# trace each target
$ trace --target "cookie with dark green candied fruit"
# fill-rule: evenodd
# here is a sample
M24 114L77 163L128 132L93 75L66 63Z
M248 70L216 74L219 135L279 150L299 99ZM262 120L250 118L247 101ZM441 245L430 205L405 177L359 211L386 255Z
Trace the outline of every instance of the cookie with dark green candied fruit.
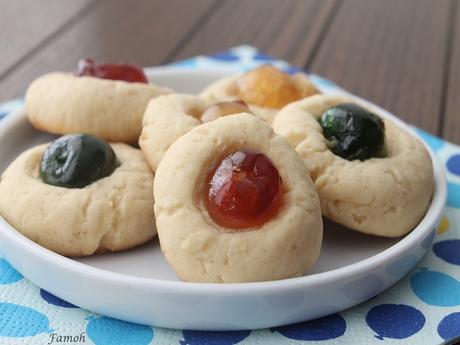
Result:
M330 95L316 95L288 105L275 117L273 124L275 132L284 136L295 149L309 170L319 196L323 215L349 229L369 234L388 237L398 237L406 234L416 227L428 209L434 187L433 169L430 156L421 141L370 103L348 95L328 94Z
M72 257L78 257L101 253L126 250L145 243L157 234L153 209L153 173L148 166L141 151L123 143L107 143L91 136L78 134L61 138L52 143L35 146L20 154L8 167L2 175L0 182L0 215L16 230L31 240L44 247L59 254ZM44 183L42 177L49 182L54 184Z

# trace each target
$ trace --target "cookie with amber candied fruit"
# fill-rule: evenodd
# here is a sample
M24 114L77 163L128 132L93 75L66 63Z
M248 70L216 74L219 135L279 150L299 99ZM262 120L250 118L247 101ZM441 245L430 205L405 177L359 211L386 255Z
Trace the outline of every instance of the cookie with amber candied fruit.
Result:
M156 172L154 183L155 215L161 248L167 260L179 276L185 281L223 283L232 283L276 280L304 275L318 258L322 237L322 221L319 200L305 165L283 137L275 134L267 123L249 114L237 114L223 117L195 127L176 141L165 154Z
M305 73L298 73L290 75L271 65L264 65L245 73L233 75L223 78L210 85L201 92L200 96L209 101L215 102L239 99L247 103L255 113L269 123L271 123L274 117L281 108L290 103L318 93L318 91L309 79Z
M139 141L139 145L144 153L146 159L153 171L155 172L163 156L169 147L179 138L193 128L201 124L212 121L220 117L240 113L251 113L249 107L241 100L215 103L209 102L197 96L185 94L170 94L153 99L148 105L143 120L143 127Z
M142 118L148 101L162 94L171 93L169 89L150 84L141 69L131 65L121 64L98 64L90 59L81 60L75 73L52 73L44 75L33 81L27 91L25 99L27 117L35 128L55 134L69 134L77 132L95 135L107 141L115 142L136 143L140 134L142 126Z

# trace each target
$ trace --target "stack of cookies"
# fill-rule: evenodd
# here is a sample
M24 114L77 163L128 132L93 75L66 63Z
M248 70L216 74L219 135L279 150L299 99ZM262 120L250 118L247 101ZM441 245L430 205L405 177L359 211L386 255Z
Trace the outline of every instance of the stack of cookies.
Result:
M197 95L175 93L170 89L150 84L140 68L123 64L99 64L86 58L80 62L75 73L53 73L40 77L31 84L26 95L26 113L32 125L38 129L63 136L52 143L31 148L18 157L3 174L0 183L0 214L16 229L35 242L59 254L75 257L124 250L143 244L158 235L161 248L167 260L181 279L194 282L231 283L285 279L305 275L319 256L323 233L322 215L352 230L378 236L397 237L410 232L420 221L427 209L433 192L433 175L430 157L420 141L390 121L379 117L374 110L351 97L320 94L304 73L287 74L269 65L218 80Z

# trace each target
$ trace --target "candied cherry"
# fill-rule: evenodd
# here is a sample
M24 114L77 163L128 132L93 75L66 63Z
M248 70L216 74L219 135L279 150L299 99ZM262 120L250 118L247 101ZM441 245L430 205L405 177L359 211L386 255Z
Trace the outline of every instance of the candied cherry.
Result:
M237 84L239 91L240 97L247 103L270 108L281 108L287 104L302 98L302 95L296 84L291 76L270 65L265 65L248 72L238 79Z
M210 216L216 223L224 227L238 230L260 226L275 216L281 207L282 199L282 180L277 169L266 155L257 151L245 150L239 150L228 155L208 174L205 201L205 205Z
M97 63L91 59L81 59L78 63L77 70L75 74L78 76L91 76L103 79L116 80L124 81L129 82L148 83L148 80L145 75L143 71L139 68L133 65L125 64L117 64Z
M201 117L202 122L210 122L220 117L233 114L242 113L250 113L250 110L247 105L244 101L238 100L239 101L234 101L220 102L213 105L206 109L203 113Z
M364 160L369 158L378 156L381 152L384 145L384 123L382 119L357 104L351 103L345 103L337 105L326 110L322 115L320 122L323 132L324 137L328 140L328 146L333 153L347 160Z

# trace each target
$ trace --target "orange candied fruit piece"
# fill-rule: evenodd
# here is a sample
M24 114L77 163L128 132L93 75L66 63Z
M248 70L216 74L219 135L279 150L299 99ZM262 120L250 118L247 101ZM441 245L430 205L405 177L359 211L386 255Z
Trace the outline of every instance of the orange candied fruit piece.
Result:
M290 75L281 71L275 67L268 65L264 65L244 74L237 82L240 96L246 103L271 108L281 108L287 104L302 98L302 94L297 85Z

